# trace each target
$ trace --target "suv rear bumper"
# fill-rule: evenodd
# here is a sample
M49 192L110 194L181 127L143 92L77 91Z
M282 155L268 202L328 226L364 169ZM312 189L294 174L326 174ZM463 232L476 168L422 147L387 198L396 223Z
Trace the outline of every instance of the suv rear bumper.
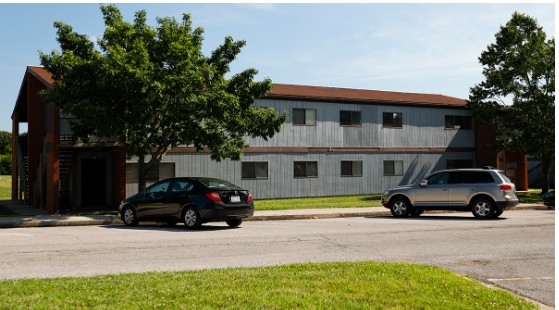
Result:
M499 209L504 210L509 209L519 204L519 200L517 198L516 200L498 201L497 200L496 204Z

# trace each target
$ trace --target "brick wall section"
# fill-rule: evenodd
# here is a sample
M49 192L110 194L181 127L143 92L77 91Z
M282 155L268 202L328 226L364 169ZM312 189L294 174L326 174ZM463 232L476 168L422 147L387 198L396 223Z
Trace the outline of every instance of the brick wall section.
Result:
M113 204L115 207L119 205L121 201L125 199L126 193L126 153L124 147L119 147L114 149L113 153L112 164L113 169L112 173L113 181Z
M492 150L492 145L495 140L495 127L484 125L477 125L475 134L476 140L476 162L478 167L488 166L492 166L498 169L505 171L505 162L499 161L499 155ZM516 152L507 151L504 156L506 163L516 163L516 168L512 169L508 169L510 179L515 183L517 191L524 191L528 190L527 156Z
M12 178L11 197L12 200L19 200L19 167L20 163L18 162L17 151L17 140L19 136L19 111L14 111L12 118L12 159L11 174Z
M27 77L28 111L28 143L29 165L29 181L30 195L28 204L33 205L38 204L38 201L33 201L34 197L34 183L37 177L37 170L39 167L40 159L40 155L42 151L43 139L45 136L45 105L39 95L39 92L47 88L43 84L32 75L28 74Z

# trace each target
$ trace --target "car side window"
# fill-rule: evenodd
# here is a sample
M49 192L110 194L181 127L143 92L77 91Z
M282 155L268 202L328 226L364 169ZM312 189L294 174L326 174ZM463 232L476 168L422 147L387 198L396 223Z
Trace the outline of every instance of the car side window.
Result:
M147 192L148 194L163 193L167 191L170 185L171 181L170 180L168 181L163 181L154 184L147 189Z
M193 183L187 180L178 180L174 182L171 192L192 192L194 185Z
M439 173L434 175L433 175L428 178L427 179L429 185L444 185L448 184L449 178L449 173Z

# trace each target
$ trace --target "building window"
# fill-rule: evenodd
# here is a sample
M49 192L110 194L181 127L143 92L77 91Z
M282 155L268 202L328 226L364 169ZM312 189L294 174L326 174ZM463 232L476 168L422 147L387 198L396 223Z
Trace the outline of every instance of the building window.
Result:
M153 167L148 170L146 177L146 182L153 183L163 179L175 177L175 162L162 162L157 166ZM138 183L138 166L137 162L126 162L126 183Z
M363 176L363 162L361 161L341 161L341 176L351 176L358 177Z
M448 160L446 161L447 167L447 169L454 169L469 168L473 168L473 161L471 160Z
M361 124L361 111L340 111L340 125L343 126L360 126Z
M314 109L293 109L293 124L296 125L307 125L312 126L316 125L316 110Z
M384 112L383 115L383 127L402 128L402 123L403 125L402 118L402 113L400 112Z
M314 178L318 177L318 171L317 167L318 165L316 161L295 161L294 164L294 178Z
M464 129L471 130L472 128L472 118L469 116L449 115L445 115L445 129Z
M401 160L386 160L388 161L384 161L384 175L387 176L399 176L403 175L403 161Z
M242 179L268 179L268 162L242 162Z

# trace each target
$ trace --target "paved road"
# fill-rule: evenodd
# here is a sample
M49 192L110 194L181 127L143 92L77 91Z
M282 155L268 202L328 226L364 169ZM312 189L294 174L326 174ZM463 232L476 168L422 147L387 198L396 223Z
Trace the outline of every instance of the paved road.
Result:
M417 218L399 219L389 217L345 218L310 220L246 222L239 229L230 229L222 223L208 224L199 231L186 231L182 226L172 227L145 225L133 228L117 225L70 227L20 228L0 230L0 279L38 277L83 276L111 273L214 268L236 266L261 266L301 262L354 261L369 260L406 262L439 265L464 275L472 276L489 283L504 287L550 306L554 306L554 211L538 210L520 210L506 213L502 219L487 221L475 220L469 213L429 214Z

